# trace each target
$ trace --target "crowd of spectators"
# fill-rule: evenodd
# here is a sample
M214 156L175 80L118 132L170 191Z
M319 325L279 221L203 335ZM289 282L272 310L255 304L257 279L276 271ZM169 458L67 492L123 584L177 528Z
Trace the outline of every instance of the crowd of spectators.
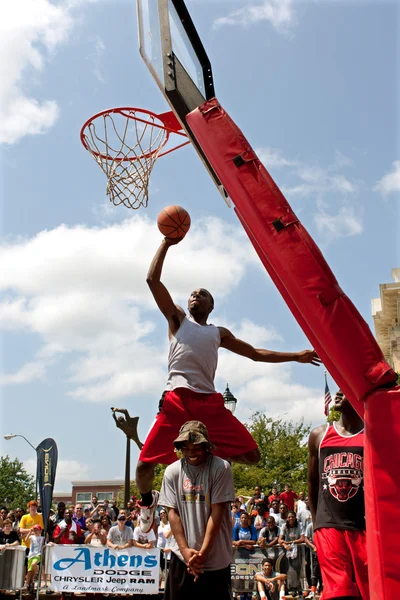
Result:
M157 515L152 529L146 534L141 531L139 525L140 510L134 496L126 508L118 508L116 499L99 502L97 497L93 496L90 506L79 503L71 506L59 501L55 510L51 510L47 526L48 540L50 544L85 544L108 547L114 549L122 549L134 546L149 549L157 545L161 550L161 569L160 582L164 576L170 553L169 545L172 537L166 511L162 509ZM33 591L34 578L37 573L44 539L43 535L44 525L39 503L33 500L28 503L26 512L20 508L9 510L5 507L0 508L0 552L21 545L25 547L27 555L26 566L26 588L29 592Z
M287 483L281 493L273 487L269 494L264 494L259 486L255 487L253 496L249 498L238 496L232 506L231 514L232 520L232 543L243 558L254 553L256 547L262 549L265 557L262 571L255 576L256 588L259 598L275 600L287 594L304 598L303 582L301 576L302 561L306 563L305 570L310 589L305 592L308 598L315 597L320 580L316 550L313 540L313 530L307 495L301 491L297 494ZM251 599L251 594L244 592L237 597L243 600ZM305 551L301 550L299 545L305 546Z
M269 494L264 494L260 487L255 487L253 497L238 496L232 506L232 543L234 548L251 553L256 547L263 549L265 558L262 569L255 577L255 588L260 599L278 600L285 592L304 596L300 577L301 557L295 546L306 543L307 549L307 578L312 587L308 598L314 598L318 577L310 509L305 492L296 493L286 484L282 493L273 487ZM61 501L50 513L47 529L49 542L55 544L86 544L121 549L134 546L148 549L156 546L161 549L161 567L160 582L165 575L170 554L170 545L173 540L166 510L161 507L151 530L145 534L139 527L140 509L134 496L126 508L119 508L116 500L99 502L95 495L89 506L79 503L70 506ZM30 501L25 512L21 507L11 511L4 507L0 508L0 551L19 545L25 546L27 554L26 587L31 592L40 559L44 525L40 507L36 501ZM246 600L246 594L241 594L241 599ZM312 553L315 560L309 561Z

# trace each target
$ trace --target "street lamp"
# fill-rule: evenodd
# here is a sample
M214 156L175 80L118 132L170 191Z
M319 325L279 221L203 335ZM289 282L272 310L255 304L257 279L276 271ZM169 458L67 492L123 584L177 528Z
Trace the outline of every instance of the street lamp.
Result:
M227 383L225 391L223 394L224 402L225 407L229 410L234 414L236 409L237 401L237 400L231 392Z
M4 435L4 439L8 441L16 437L20 437L24 439L31 447L35 452L37 458L37 448L35 448L31 442L24 436L20 434L16 434L10 433L12 434L8 434ZM38 484L37 473L37 469L36 467L35 488L35 501L37 501L38 493Z

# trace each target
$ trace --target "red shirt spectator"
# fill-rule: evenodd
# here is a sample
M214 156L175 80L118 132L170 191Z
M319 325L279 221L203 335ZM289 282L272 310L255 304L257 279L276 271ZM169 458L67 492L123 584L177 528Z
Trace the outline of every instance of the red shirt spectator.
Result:
M289 510L294 510L294 499L298 499L298 495L293 491L291 490L289 485L285 483L285 491L281 493L279 497L281 502L284 502Z
M268 506L270 507L273 500L280 500L280 497L278 493L277 488L273 487L271 491L271 495L268 496Z
M53 541L58 544L79 544L82 537L82 531L78 523L75 523L72 518L72 511L66 510L64 514L64 521L61 521L56 527L53 534Z

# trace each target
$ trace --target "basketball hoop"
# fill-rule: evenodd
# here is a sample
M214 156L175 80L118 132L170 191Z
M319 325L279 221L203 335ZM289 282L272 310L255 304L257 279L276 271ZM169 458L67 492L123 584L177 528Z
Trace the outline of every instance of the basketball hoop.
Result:
M179 122L172 111L158 115L149 110L131 107L124 107L105 110L88 119L81 129L80 136L83 146L88 150L107 177L107 194L114 205L124 204L128 208L137 209L148 204L148 191L150 174L157 159L178 149L190 143ZM172 147L168 146L171 134L182 136L187 140Z

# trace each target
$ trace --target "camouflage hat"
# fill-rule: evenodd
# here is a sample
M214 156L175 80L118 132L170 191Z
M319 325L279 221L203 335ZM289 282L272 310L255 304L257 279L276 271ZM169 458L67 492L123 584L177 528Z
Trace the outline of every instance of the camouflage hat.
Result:
M180 445L185 442L189 442L193 444L206 444L208 450L214 450L215 448L214 444L210 441L208 431L206 427L202 422L198 421L188 421L182 426L180 430L179 435L174 441L175 447L179 449Z

